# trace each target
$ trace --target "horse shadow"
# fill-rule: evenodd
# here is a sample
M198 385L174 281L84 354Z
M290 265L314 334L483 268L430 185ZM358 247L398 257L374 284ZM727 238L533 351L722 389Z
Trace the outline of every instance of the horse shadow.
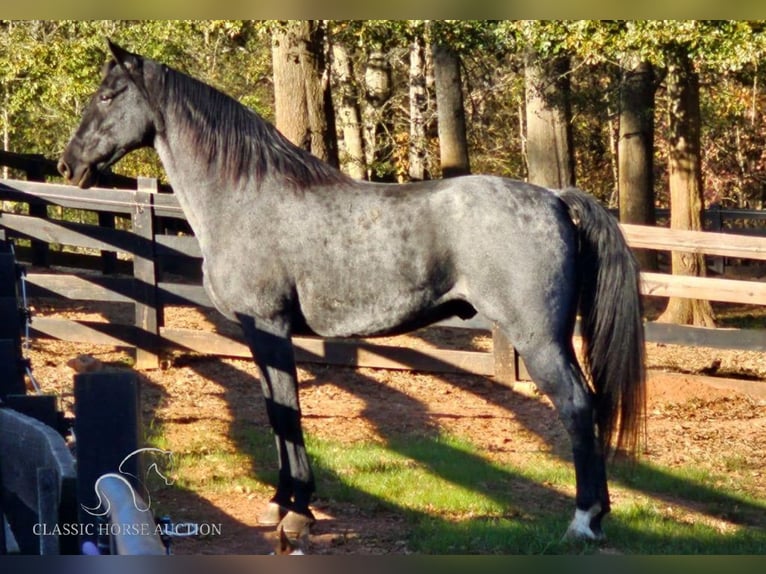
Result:
M334 385L351 394L364 403L361 416L370 423L386 449L403 456L452 484L478 492L507 509L503 516L528 517L542 513L560 516L561 531L565 531L574 498L548 486L536 482L511 469L503 468L444 439L437 421L429 415L424 404L410 395L375 380L356 369L346 369L342 376L337 376L339 368L302 364L299 385L301 391ZM201 358L183 362L203 377L215 379L224 386L225 401L238 407L231 412L237 415L230 423L229 438L252 460L252 473L256 479L267 484L275 484L277 473L276 450L271 439L272 433L267 421L258 382L248 373L230 364L213 359ZM322 465L320 460L312 457L318 487L314 507L323 518L312 528L312 540L325 541L313 547L321 552L354 551L354 544L348 542L349 538L365 537L365 533L352 533L350 523L359 523L360 514L371 523L382 516L385 523L405 523L414 518L426 519L426 514L389 499L358 489L354 490L352 503L332 499L330 493L348 488L336 470ZM332 424L326 415L312 408L302 416L307 427L313 424ZM375 537L392 537L392 543L401 538L401 527L387 533L376 530ZM390 409L384 411L379 408L381 402L394 407L402 416L392 418ZM226 383L244 377L251 379L250 385ZM240 406L246 401L257 403L259 407L243 410ZM477 484L474 476L482 476L481 484Z

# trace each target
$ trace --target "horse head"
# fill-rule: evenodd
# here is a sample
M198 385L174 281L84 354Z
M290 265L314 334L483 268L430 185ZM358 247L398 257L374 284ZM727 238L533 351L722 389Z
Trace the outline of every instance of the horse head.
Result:
M161 65L130 52L109 41L109 48L113 58L105 67L101 84L86 107L80 124L64 151L58 163L58 170L68 181L82 188L92 187L97 181L98 173L108 168L132 150L152 145L156 134L164 130L163 120L152 104L149 87L152 80L161 75Z

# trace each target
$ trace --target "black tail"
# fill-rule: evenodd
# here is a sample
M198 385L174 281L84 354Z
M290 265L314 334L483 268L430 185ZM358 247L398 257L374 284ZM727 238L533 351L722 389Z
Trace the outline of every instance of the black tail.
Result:
M566 189L560 194L580 232L580 266L581 288L580 300L581 328L586 375L590 380L595 397L596 419L603 452L608 453L616 437L616 448L635 455L645 422L645 351L639 283L639 268L614 218L591 196L577 189Z

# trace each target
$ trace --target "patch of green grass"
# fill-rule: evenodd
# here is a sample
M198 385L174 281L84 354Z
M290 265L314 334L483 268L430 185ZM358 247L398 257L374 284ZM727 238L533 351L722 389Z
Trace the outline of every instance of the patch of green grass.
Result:
M421 521L413 528L410 538L412 550L428 554L529 554L580 553L589 549L592 545L567 542L561 538L567 523L561 518L548 517L541 520L530 521L517 518L512 519L504 518L495 519L477 518L456 521L452 521L441 518L432 518Z
M610 521L609 544L627 554L762 554L766 548L766 530L762 527L749 527L744 525L728 526L724 531L696 515L689 515L682 509L670 507L661 501L649 499L627 503L615 508Z
M523 468L505 466L486 460L468 443L454 437L442 436L435 438L404 438L385 444L359 444L351 446L313 440L308 445L318 471L320 496L352 503L366 511L392 510L408 516L410 550L427 554L588 554L600 551L600 544L562 540L574 507L572 497L564 493L573 491L574 473L569 462L555 460L546 455L530 455L530 463ZM671 554L762 553L766 548L766 504L732 485L728 479L698 467L670 469L639 463L614 465L610 482L635 493L623 493L605 523L610 551L625 553Z
M324 505L350 504L369 515L392 512L404 517L403 529L391 534L399 540L406 539L409 550L424 554L591 554L601 552L601 544L562 539L574 510L574 474L571 463L543 452L529 454L522 468L491 461L466 440L445 435L391 438L386 444L371 442L350 445L307 437L307 446L316 475L318 500ZM766 550L766 503L752 494L753 483L737 482L699 467L667 468L640 462L611 464L609 473L613 492L620 491L604 524L609 552L637 554L763 554ZM236 449L218 448L204 441L190 445L184 453L176 453L177 487L195 491L270 492L276 480L276 455L271 434L260 429L238 429L235 438ZM161 428L153 429L153 444L163 445ZM742 461L732 460L734 468Z
M569 467L542 454L536 463L524 469L505 467L476 454L471 444L450 435L432 438L398 438L385 445L372 443L348 445L312 440L308 445L319 478L318 491L322 497L334 501L350 502L371 513L381 510L397 511L407 517L410 530L408 538L410 550L430 554L478 553L482 554L568 552L571 548L570 543L562 541L573 503L561 492L574 477Z
M427 514L433 511L452 513L476 513L500 516L504 506L489 495L478 492L469 485L483 483L487 492L500 487L501 475L495 467L485 463L477 467L465 464L465 457L473 457L464 445L453 439L440 439L426 444L419 440L399 445L387 446L370 443L349 446L313 440L308 445L312 457L326 473L321 490L324 495L351 502L355 491L363 492L378 505L382 504ZM442 457L437 454L452 451L453 455Z
M736 525L750 526L762 530L766 529L766 500L759 499L753 492L757 492L754 478L741 478L735 481L730 476L714 473L705 468L697 466L684 466L671 469L644 463L616 465L612 470L612 480L672 505L682 505L711 517L724 520Z
M236 437L236 445L234 449L229 445L220 446L210 441L208 436L201 435L189 441L184 450L172 452L173 469L166 469L174 479L174 487L193 491L230 492L270 492L277 476L276 454L272 434L261 429L241 430ZM145 428L145 443L153 447L172 450L160 424L154 423ZM255 461L266 461L265 466Z

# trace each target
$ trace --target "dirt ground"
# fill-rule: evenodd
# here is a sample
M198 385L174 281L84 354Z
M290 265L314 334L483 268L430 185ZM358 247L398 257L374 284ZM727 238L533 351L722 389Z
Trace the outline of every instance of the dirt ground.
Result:
M554 456L568 457L568 440L549 402L527 382L510 388L483 377L365 369L340 368L303 364L299 369L304 426L313 436L348 442L379 441L405 433L428 434L446 431L473 441L490 460L522 464L530 452L547 452ZM759 479L766 500L766 358L763 354L648 344L648 441L643 456L646 461L667 466L698 464L713 472L748 473ZM166 369L140 372L145 423L161 427L169 449L175 452L199 451L202 441L236 452L246 424L268 431L255 368L250 361L178 354L167 358ZM268 498L268 492L242 488L224 492L171 489L163 503L175 516L221 524L222 535L176 541L174 551L179 554L262 554L270 552L274 543L273 528L260 527L255 520ZM369 554L409 552L401 534L405 526L403 517L387 510L368 514L352 506L322 499L321 492L314 508L318 521L310 535L308 552L318 554ZM29 355L42 390L61 394L63 407L71 407L72 372L65 362L80 353L89 353L110 368L124 368L131 360L126 350L42 340L36 340ZM165 318L171 326L210 328L210 319L192 310L176 310ZM477 349L492 343L481 339L468 342ZM428 345L428 337L415 337L415 345Z

